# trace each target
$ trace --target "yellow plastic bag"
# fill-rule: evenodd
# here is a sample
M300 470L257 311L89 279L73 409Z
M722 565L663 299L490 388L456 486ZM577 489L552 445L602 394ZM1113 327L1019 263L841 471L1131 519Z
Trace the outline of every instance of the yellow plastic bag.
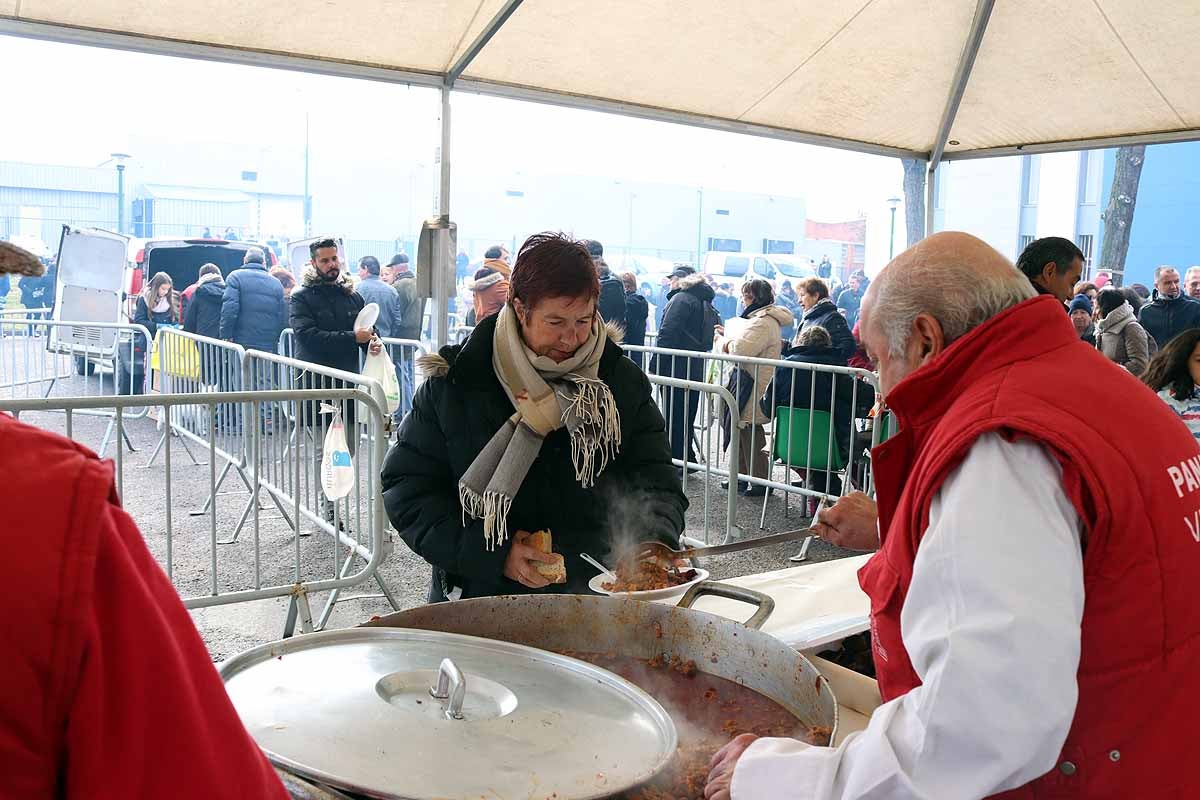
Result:
M151 353L151 369L156 372L163 371L160 354L166 348L166 365L165 372L172 377L195 381L200 380L200 355L196 344L193 340L181 337L172 337L170 345L164 349L162 342L162 331L158 331L155 337Z

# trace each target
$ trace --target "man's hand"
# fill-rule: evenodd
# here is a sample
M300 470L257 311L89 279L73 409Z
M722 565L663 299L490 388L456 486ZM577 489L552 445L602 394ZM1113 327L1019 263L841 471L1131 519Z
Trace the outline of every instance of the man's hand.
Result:
M513 543L506 559L503 572L504 576L529 588L540 589L550 584L549 580L537 572L534 562L555 563L556 559L550 554L543 553L525 543L532 534L526 531L517 531L513 538Z
M737 762L746 750L758 737L753 734L743 734L736 737L723 747L713 758L710 763L710 770L705 787L704 800L731 800L731 784L733 775Z
M354 331L356 343L363 344L369 342L375 335L373 329L359 328Z
M383 343L378 337L372 338L368 350L371 355L376 355L383 351Z
M836 504L820 513L812 528L814 534L825 541L842 548L865 551L873 551L879 549L878 514L876 502L862 492L854 492L839 499Z

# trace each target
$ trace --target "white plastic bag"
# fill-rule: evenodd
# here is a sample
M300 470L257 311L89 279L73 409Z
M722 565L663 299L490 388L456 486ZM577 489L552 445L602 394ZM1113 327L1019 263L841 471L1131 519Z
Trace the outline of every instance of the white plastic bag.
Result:
M321 473L323 490L327 500L333 501L346 497L351 491L355 482L355 473L347 442L344 426L339 409L335 406L322 403L320 413L333 415L324 439Z
M383 390L386 402L386 414L392 414L400 407L400 387L397 377L395 366L387 355L386 350L382 350L376 354L367 354L361 374L379 382Z

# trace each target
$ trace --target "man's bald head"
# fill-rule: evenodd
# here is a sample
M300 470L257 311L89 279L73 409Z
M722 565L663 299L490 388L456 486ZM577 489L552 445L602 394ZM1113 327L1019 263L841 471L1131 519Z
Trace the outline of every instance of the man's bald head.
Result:
M863 301L861 332L868 349L880 362L883 379L882 362L897 362L887 383L894 384L954 341L1002 311L1037 295L1027 278L997 251L976 237L960 232L943 232L932 235L897 256L871 284Z

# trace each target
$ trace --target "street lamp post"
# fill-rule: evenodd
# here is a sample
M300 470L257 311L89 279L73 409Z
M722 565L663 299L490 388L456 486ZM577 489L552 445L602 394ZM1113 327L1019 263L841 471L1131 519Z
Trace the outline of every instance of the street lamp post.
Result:
M122 234L125 233L125 187L124 180L125 162L131 157L127 154L123 153L112 153L110 157L116 162L116 167L118 179L118 209L117 232Z
M894 255L895 218L897 208L901 201L899 197L891 196L887 201L890 211L891 216L890 225L889 250L889 263Z

